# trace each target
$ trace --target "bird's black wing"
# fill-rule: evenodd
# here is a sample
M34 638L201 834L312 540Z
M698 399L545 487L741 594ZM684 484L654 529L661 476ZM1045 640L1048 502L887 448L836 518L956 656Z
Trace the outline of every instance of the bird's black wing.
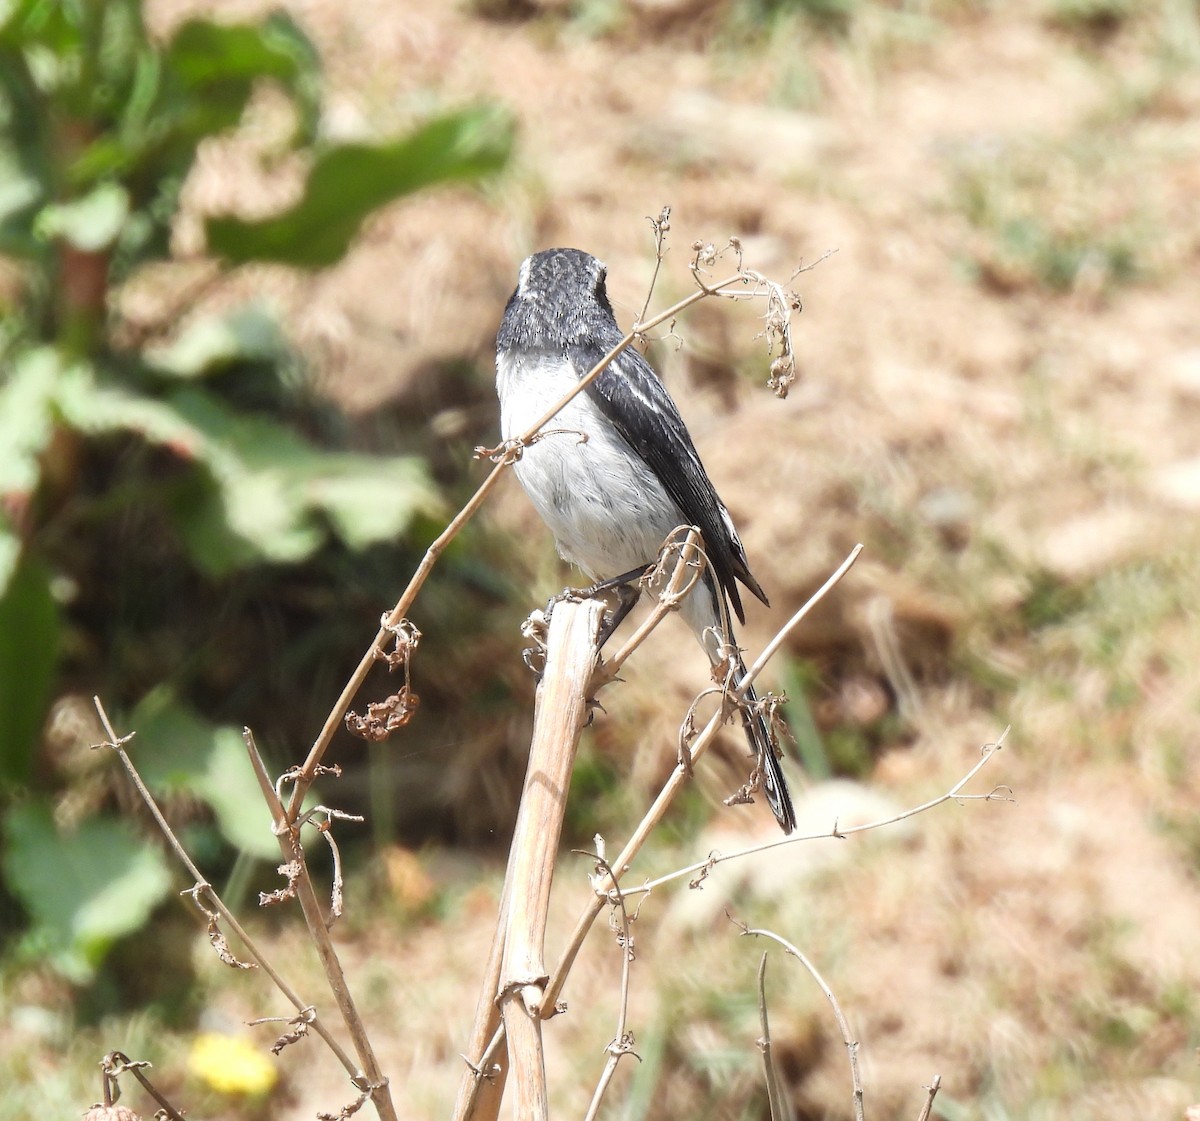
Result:
M737 580L766 605L767 597L750 571L742 545L703 466L677 408L658 376L639 352L628 347L585 391L624 439L658 477L689 523L700 528L713 572L740 622L745 620ZM607 347L604 340L568 348L580 377L597 364L620 337L618 333Z

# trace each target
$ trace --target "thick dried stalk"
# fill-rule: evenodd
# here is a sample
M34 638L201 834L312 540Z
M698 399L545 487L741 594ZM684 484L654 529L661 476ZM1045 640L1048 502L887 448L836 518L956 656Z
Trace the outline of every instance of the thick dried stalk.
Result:
M545 670L538 691L534 729L524 789L513 839L502 902L502 921L496 937L503 943L498 982L492 977L485 978L492 1000L499 1005L516 1101L516 1117L537 1121L547 1117L545 1070L541 1040L542 1006L548 974L544 961L544 939L552 881L576 749L589 712L588 697L598 655L596 645L604 604L598 600L558 603L551 617ZM456 1118L484 1121L495 1117L499 1107L500 1093L477 1094L464 1083L456 1110ZM472 1040L487 1039L494 1019L485 1014L482 997ZM486 1072L469 1071L467 1077L475 1086Z

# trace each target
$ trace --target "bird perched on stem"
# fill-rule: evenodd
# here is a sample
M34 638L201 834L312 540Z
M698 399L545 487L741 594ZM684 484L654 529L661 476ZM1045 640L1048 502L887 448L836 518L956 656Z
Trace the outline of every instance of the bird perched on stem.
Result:
M745 622L738 582L766 605L767 597L749 569L745 552L728 512L707 475L676 405L641 353L628 347L551 421L541 439L524 449L514 468L521 485L554 536L560 555L595 580L633 581L622 599L622 615L634 604L640 587L635 580L655 562L665 539L680 525L698 527L709 566L679 608L714 666L732 666L731 686L739 689L747 673L732 632L730 610ZM497 334L497 380L503 439L513 440L535 424L623 339L606 292L606 266L590 254L563 247L537 253L524 260ZM767 721L752 686L743 690L742 713L749 745L759 758L767 801L786 834L795 829L794 809Z

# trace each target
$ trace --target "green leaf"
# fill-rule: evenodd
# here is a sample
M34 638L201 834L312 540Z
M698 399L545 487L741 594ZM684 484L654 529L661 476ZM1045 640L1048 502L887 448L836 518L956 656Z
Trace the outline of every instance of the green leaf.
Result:
M30 779L57 667L61 630L59 611L51 592L49 575L42 566L28 558L17 563L0 600L0 713L4 714L0 728L0 788L23 784Z
M219 576L252 562L295 563L310 557L325 541L330 527L353 549L392 539L404 532L419 514L437 512L437 498L422 462L414 457L379 458L321 450L271 418L237 412L200 387L181 388L161 400L98 382L90 370L76 368L59 380L58 402L64 421L83 433L131 432L203 468L204 476L180 483L171 514L194 561L208 574Z
M6 517L0 515L0 597L7 595L7 589L16 571L22 548L22 544L20 538Z
M417 515L437 510L437 499L422 462L414 458L380 458L325 451L312 446L271 419L236 414L208 394L191 388L171 395L175 406L208 440L201 457L208 466L216 487L205 493L189 495L190 502L176 510L177 519L195 561L216 575L250 559L236 546L250 546L259 558L284 563L305 559L326 539L318 514L322 515L353 549L395 538L407 529Z
M33 938L48 950L56 966L74 982L87 982L117 939L142 928L157 904L165 897L171 883L161 853L138 837L124 822L103 818L90 818L69 834L57 831L48 805L32 802L13 806L3 822L7 848L3 859L8 884L34 922Z
M62 374L55 400L63 421L84 435L99 435L117 432L130 432L150 443L167 447L182 459L192 460L206 455L206 435L201 432L168 403L109 384L98 382L91 368L76 367Z
M138 732L130 747L143 779L156 795L185 793L206 803L212 810L222 835L234 847L267 860L279 857L279 847L271 831L271 820L238 729L211 724L175 700L169 689L159 689L144 698L128 721Z
M409 193L444 182L476 179L502 168L512 144L512 121L507 113L485 105L436 118L402 140L374 145L364 143L333 145L320 152L311 169L301 201L276 217L257 222L228 217L209 218L205 224L210 252L230 262L269 261L313 268L329 267L343 257L366 217L382 205Z
M289 16L277 11L259 25L223 25L204 20L190 20L181 26L168 45L165 59L168 70L188 97L188 130L198 138L238 123L256 79L276 79L296 102L300 117L297 140L308 143L314 138L320 112L320 62L313 43Z
M60 357L51 348L39 348L23 354L16 359L6 380L0 386L0 497L8 503L28 500L37 486L40 474L39 459L49 443L53 429L53 404L63 367Z
M249 305L222 316L206 317L188 328L175 340L164 346L148 349L144 356L149 364L157 370L183 378L193 378L219 371L243 360L280 361L289 353L287 343L276 316L264 305Z
M328 453L307 472L306 489L309 501L326 514L339 536L351 549L360 550L395 538L406 529L416 514L437 512L437 504L423 461L413 457L381 458L345 453Z
M116 242L129 215L129 195L123 188L111 183L105 183L98 186L86 195L67 203L50 204L42 209L35 221L35 229L38 235L46 239L61 238L83 252L95 252L108 248Z

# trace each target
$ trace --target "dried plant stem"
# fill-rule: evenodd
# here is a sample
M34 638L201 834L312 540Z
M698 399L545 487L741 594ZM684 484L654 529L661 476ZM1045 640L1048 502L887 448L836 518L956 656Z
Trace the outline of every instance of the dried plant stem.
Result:
M544 962L544 939L552 880L577 745L589 713L589 695L597 659L596 646L604 604L598 600L559 602L550 619L545 669L538 689L534 728L525 783L513 839L503 895L502 921L496 937L502 944L498 984L486 977L491 999L499 1005L515 1099L515 1115L523 1120L540 1121L548 1116L541 1026L548 974ZM457 1117L481 1121L496 1116L481 1107L499 1108L499 1094L478 1095L460 1090ZM477 1016L475 1038L486 1033L488 1021ZM479 1080L475 1072L468 1072L472 1082Z
M743 935L766 937L780 944L786 952L797 958L807 970L830 1003L847 1051L852 1078L854 1114L856 1121L863 1121L863 1089L857 1058L859 1043L851 1037L848 1023L834 994L816 967L799 949L776 933L765 929L750 929L738 923Z
M521 449L532 441L543 427L580 393L584 391L639 335L668 320L702 299L721 294L730 288L750 283L747 277L737 273L718 282L702 286L664 311L635 325L607 355L565 395L520 437L505 446L496 465L473 495L441 534L429 547L397 603L383 620L375 638L347 682L325 721L304 762L296 774L294 787L287 809L288 821L296 821L304 796L316 776L318 766L352 702L374 664L380 657L394 628L407 616L417 595L444 550L479 509L504 472L519 456Z
M773 1056L765 984L768 955L765 950L760 961L757 978L759 1013L762 1034L759 1041L759 1045L763 1060L765 1085L767 1090L770 1121L784 1121L786 1104L781 1093Z
M153 817L160 831L199 889L203 891L213 907L243 944L250 955L298 1012L303 1013L313 1006L298 994L278 972L257 946L197 867L172 830L123 746L129 737L118 738L102 703L98 697L93 697L100 721L109 739L106 745L116 753L136 790ZM353 1078L359 1074L359 1069L315 1013L310 1024Z
M583 1121L595 1121L601 1104L621 1059L626 1055L633 1054L634 1037L627 1027L631 967L634 957L633 941L630 917L622 894L618 887L612 893L616 910L620 917L620 930L618 944L622 952L622 968L617 1029L614 1037L606 1048L607 1059ZM594 856L601 871L610 883L613 879L613 870L602 857L596 854L584 854Z
M170 1121L185 1121L184 1114L175 1108L142 1071L151 1066L150 1062L134 1061L120 1051L113 1051L105 1055L100 1064L102 1071L104 1105L111 1107L120 1095L119 1076L126 1073L130 1074L158 1104L160 1108L156 1113L156 1117L162 1117Z
M927 1091L927 1097L918 1116L918 1121L927 1121L930 1116L935 1098L940 1088L941 1080L940 1074L935 1074L932 1079Z
M363 1021L352 996L329 931L330 919L326 918L310 876L301 839L301 828L290 821L250 733L246 728L244 738L250 761L273 820L273 829L285 864L291 864L297 871L292 885L328 985L338 1007L361 1065L353 1081L358 1090L368 1093L383 1121L393 1121L396 1117L386 1078L380 1067Z
M497 927L482 980L471 1036L466 1053L467 1068L460 1082L453 1116L457 1119L472 1118L476 1121L498 1117L509 1068L508 1055L496 994L499 990L505 941L504 934L507 919L510 888L510 878L507 874L498 909ZM477 1063L467 1056L479 1056Z

